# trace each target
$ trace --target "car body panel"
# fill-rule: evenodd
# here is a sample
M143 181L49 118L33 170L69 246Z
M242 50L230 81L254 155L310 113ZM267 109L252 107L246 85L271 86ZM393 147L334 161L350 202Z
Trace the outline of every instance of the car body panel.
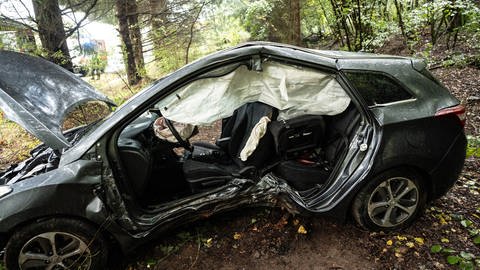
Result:
M379 58L372 58L367 61L364 59L340 59L338 62L339 69L357 72L380 72L392 77L404 88L414 95L414 99L396 102L389 104L379 104L370 108L380 125L386 125L399 122L429 117L433 115L441 109L457 105L460 103L456 98L452 96L448 90L442 86L430 80L415 69L413 69L413 64L415 59L403 58L389 58L385 59Z
M61 126L67 113L80 104L90 101L101 101L111 105L115 105L105 95L101 94L84 81L68 71L46 60L20 53L0 50L0 107L9 119L19 124L47 145L54 149L60 149L71 146L61 131Z

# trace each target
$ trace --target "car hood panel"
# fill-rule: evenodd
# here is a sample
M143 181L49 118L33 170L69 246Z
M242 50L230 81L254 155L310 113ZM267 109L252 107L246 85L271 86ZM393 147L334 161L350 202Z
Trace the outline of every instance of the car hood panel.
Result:
M9 51L0 51L0 107L7 118L19 124L47 145L55 149L70 147L69 143L60 130L65 115L78 105L90 101L103 101L110 105L115 104L87 83L68 71L50 62L40 58Z

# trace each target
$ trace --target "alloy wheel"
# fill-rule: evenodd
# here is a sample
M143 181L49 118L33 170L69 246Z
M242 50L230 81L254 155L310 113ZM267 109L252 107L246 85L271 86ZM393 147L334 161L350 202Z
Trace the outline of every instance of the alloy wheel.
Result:
M402 223L414 214L419 204L419 190L416 184L410 179L402 177L394 177L380 183L371 194L368 203L368 214L371 220L377 225L383 227L393 227Z
M67 269L89 269L91 264L91 253L87 244L83 240L76 236L65 232L46 232L38 235L30 239L22 248L18 257L18 264L22 270L31 269L44 269L48 270Z

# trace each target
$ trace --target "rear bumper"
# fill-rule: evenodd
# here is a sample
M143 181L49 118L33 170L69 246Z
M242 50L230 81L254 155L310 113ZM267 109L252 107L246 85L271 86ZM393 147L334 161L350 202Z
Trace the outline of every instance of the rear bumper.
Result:
M428 199L432 200L436 199L444 195L454 184L458 178L462 170L465 161L466 153L467 140L465 135L463 131L456 136L454 141L444 156L434 169L429 172L432 182L430 194L432 196Z

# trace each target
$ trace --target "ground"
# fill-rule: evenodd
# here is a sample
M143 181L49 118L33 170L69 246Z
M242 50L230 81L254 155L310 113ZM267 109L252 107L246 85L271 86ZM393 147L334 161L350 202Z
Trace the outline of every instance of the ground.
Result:
M344 223L331 220L324 217L308 217L292 216L281 209L257 208L246 208L193 223L166 234L156 242L137 250L135 254L117 261L122 262L115 269L314 269L447 269L452 268L468 269L479 268L480 248L479 244L480 214L480 163L479 154L480 143L474 141L480 134L480 70L472 67L456 68L442 68L433 69L434 74L468 107L466 130L471 139L470 155L459 181L447 195L429 205L424 215L408 229L394 233L373 233L361 230L350 220ZM22 156L19 149L30 146L36 142L27 135L19 131L22 147L17 145L14 152L4 155L10 146L18 144L18 137L11 135L12 124L0 119L1 127L0 132L0 164L6 165ZM122 94L113 95L113 90L122 85L121 78L109 78L110 86L101 85L107 94L120 101L129 96L131 91L124 87Z

